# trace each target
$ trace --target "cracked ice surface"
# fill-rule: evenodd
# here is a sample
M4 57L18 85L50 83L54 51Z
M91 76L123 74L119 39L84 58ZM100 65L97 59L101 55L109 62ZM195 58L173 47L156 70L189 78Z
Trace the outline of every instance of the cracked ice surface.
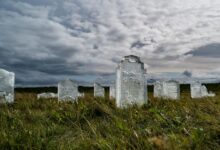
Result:
M58 100L61 101L76 101L78 98L79 93L78 90L78 84L70 80L65 80L58 83Z
M5 71L7 70L0 69L0 103L13 103L14 101L14 90L15 78L15 74L11 72Z

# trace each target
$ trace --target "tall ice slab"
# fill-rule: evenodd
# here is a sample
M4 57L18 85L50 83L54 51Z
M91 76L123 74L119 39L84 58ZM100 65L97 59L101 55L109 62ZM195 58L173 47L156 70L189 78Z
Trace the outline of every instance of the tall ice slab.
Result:
M144 69L144 65L141 61L139 57L132 55L128 55L130 56L125 56L123 60L119 63L117 68L116 71L116 103L117 107L121 107L122 108L126 107L130 105L136 104L140 106L146 103L147 103L147 88L145 80L146 70Z
M67 80L62 81L58 83L58 100L61 101L76 101L78 98L79 93L78 88L78 84L71 80L67 79Z
M9 72L3 69L0 69L0 103L13 103L14 101L14 90L15 78L15 74L11 72Z

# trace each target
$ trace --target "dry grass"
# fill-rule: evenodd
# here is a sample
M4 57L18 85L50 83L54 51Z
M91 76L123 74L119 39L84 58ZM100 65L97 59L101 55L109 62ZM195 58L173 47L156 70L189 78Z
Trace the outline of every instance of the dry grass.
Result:
M140 108L134 106L125 110L117 109L113 100L92 97L88 94L85 98L80 99L78 103L59 103L55 100L36 100L36 94L30 91L26 92L17 91L16 96L16 103L12 105L0 105L0 149L62 149L66 150L71 149L220 149L220 90L219 85L209 87L214 91L219 91L216 98L206 98L198 100L190 100L189 93L185 90L182 91L182 97L181 101L158 100L152 98L152 93L150 93L150 100L148 104Z

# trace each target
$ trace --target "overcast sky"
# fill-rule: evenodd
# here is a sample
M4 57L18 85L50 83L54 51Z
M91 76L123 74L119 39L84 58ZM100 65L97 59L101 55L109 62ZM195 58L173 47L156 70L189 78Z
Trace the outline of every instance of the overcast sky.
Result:
M50 84L69 77L78 80L93 80L96 76L113 74L117 63L125 55L134 54L141 57L149 73L164 72L181 72L188 70L199 74L199 72L220 72L220 0L114 0L0 0L0 67L16 73L16 83L26 85Z

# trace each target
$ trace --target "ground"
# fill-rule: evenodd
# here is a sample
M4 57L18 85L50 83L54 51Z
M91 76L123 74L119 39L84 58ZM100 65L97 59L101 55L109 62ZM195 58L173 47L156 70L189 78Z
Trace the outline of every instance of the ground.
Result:
M181 87L181 100L177 101L156 99L152 98L152 87L149 88L149 99L148 104L140 108L136 106L131 107L127 109L117 109L113 100L106 98L92 98L92 90L82 88L79 90L87 92L86 97L79 100L78 103L59 103L54 99L47 100L43 99L39 100L36 99L36 93L43 91L53 91L57 89L16 89L16 99L14 104L0 106L0 149L62 149L66 150L71 149L205 149L220 149L220 85L209 85L208 88L217 93L217 97L192 100L189 96L189 91L187 86Z

